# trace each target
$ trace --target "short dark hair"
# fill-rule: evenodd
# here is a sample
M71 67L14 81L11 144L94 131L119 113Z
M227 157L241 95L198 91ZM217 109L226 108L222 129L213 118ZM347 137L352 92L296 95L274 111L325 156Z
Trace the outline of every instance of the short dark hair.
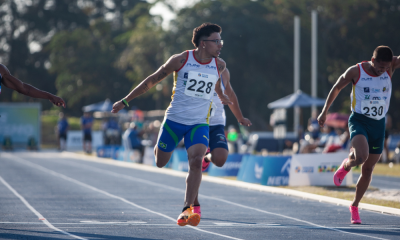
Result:
M373 57L376 61L381 62L392 62L393 57L393 53L391 49L387 46L379 46L374 50L373 55Z
M215 32L220 33L222 32L222 28L219 25L206 22L208 23L204 23L199 26L195 28L194 27L192 41L193 45L197 48L199 45L202 37L208 37L213 33Z

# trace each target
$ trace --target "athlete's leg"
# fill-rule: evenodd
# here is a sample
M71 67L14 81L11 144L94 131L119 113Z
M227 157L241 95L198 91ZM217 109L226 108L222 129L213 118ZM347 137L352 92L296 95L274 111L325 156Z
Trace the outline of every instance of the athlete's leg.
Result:
M157 142L157 144L154 148L155 159L157 167L161 168L165 166L169 161L174 150L183 137L185 126L181 124L165 119L160 130Z
M352 146L347 163L346 162L344 166L345 170L350 171L351 167L352 167L363 164L368 158L369 154L369 147L368 142L365 136L361 134L357 134L359 135L354 136L351 141Z
M225 163L228 157L228 155L229 153L227 149L223 148L216 148L211 151L211 157L210 159L208 154L208 156L206 156L212 163L218 167L222 167Z
M208 147L203 144L196 144L189 147L188 151L189 169L188 174L186 180L186 190L184 204L185 207L188 207L193 204L198 193L202 177L201 166L203 157Z
M356 192L355 197L352 203L352 206L354 206L358 207L358 205L360 201L365 193L372 179L372 173L374 168L376 164L379 160L381 156L381 154L369 154L368 158L364 163L362 167L362 172L358 180L356 187Z
M169 152L165 152L159 149L157 145L156 145L154 149L155 156L156 166L160 168L164 167L168 162L170 159L172 155L173 151Z

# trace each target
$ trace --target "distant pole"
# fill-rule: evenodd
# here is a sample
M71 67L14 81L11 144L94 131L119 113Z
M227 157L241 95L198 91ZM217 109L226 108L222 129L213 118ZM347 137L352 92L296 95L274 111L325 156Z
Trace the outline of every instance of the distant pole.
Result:
M300 88L300 17L295 15L294 20L294 93L296 93ZM293 130L296 137L298 136L299 117L300 113L300 108L295 106L294 111L294 126Z
M317 11L313 10L311 16L312 14L312 34L311 39L312 37L311 50L311 96L313 97L317 97ZM312 107L312 112L317 111L317 108L314 104Z

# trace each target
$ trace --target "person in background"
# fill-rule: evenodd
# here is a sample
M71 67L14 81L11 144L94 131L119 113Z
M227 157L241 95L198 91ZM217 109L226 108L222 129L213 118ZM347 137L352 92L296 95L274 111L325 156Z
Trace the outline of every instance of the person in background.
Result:
M94 119L93 118L89 112L85 112L83 116L81 118L81 128L83 132L83 151L89 154L91 154L92 150L92 128Z
M57 128L58 130L58 138L59 150L62 151L66 150L67 134L69 127L68 121L67 120L63 112L60 112L59 115L59 119Z
M129 125L129 126L125 132L124 133L122 137L124 143L124 147L128 150L139 150L140 152L140 159L139 163L142 163L144 153L144 149L140 139L139 137L140 133L138 132L136 124L133 122L132 121Z

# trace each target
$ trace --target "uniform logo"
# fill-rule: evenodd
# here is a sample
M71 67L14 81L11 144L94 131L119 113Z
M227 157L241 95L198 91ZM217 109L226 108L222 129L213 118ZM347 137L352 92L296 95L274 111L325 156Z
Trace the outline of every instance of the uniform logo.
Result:
M192 63L194 64L190 63L187 63L186 66L191 67L199 68L201 66L198 64Z
M371 90L372 93L380 93L381 89L373 88Z
M372 77L367 77L369 78L361 78L361 81L372 81Z
M368 100L370 99L370 95L365 95L365 99Z
M211 69L215 70L218 69L214 66L212 66L206 65L206 69Z
M208 75L206 74L202 74L203 79L204 78L208 78Z
M381 147L379 147L373 147L373 149L377 149Z
M383 89L383 91L384 93L387 89L385 86Z
M369 93L370 91L369 87L364 87L364 92Z
M160 141L159 143L159 147L165 149L167 148L167 144L164 143Z
M207 139L208 142L209 140L204 134L203 137Z
M385 80L389 78L388 76L383 76L385 77L380 77L380 80Z
M185 72L184 74L184 78L187 79L188 79L188 72Z
M387 97L383 97L384 100L387 100Z
M372 100L381 100L381 98L379 97L373 97Z

